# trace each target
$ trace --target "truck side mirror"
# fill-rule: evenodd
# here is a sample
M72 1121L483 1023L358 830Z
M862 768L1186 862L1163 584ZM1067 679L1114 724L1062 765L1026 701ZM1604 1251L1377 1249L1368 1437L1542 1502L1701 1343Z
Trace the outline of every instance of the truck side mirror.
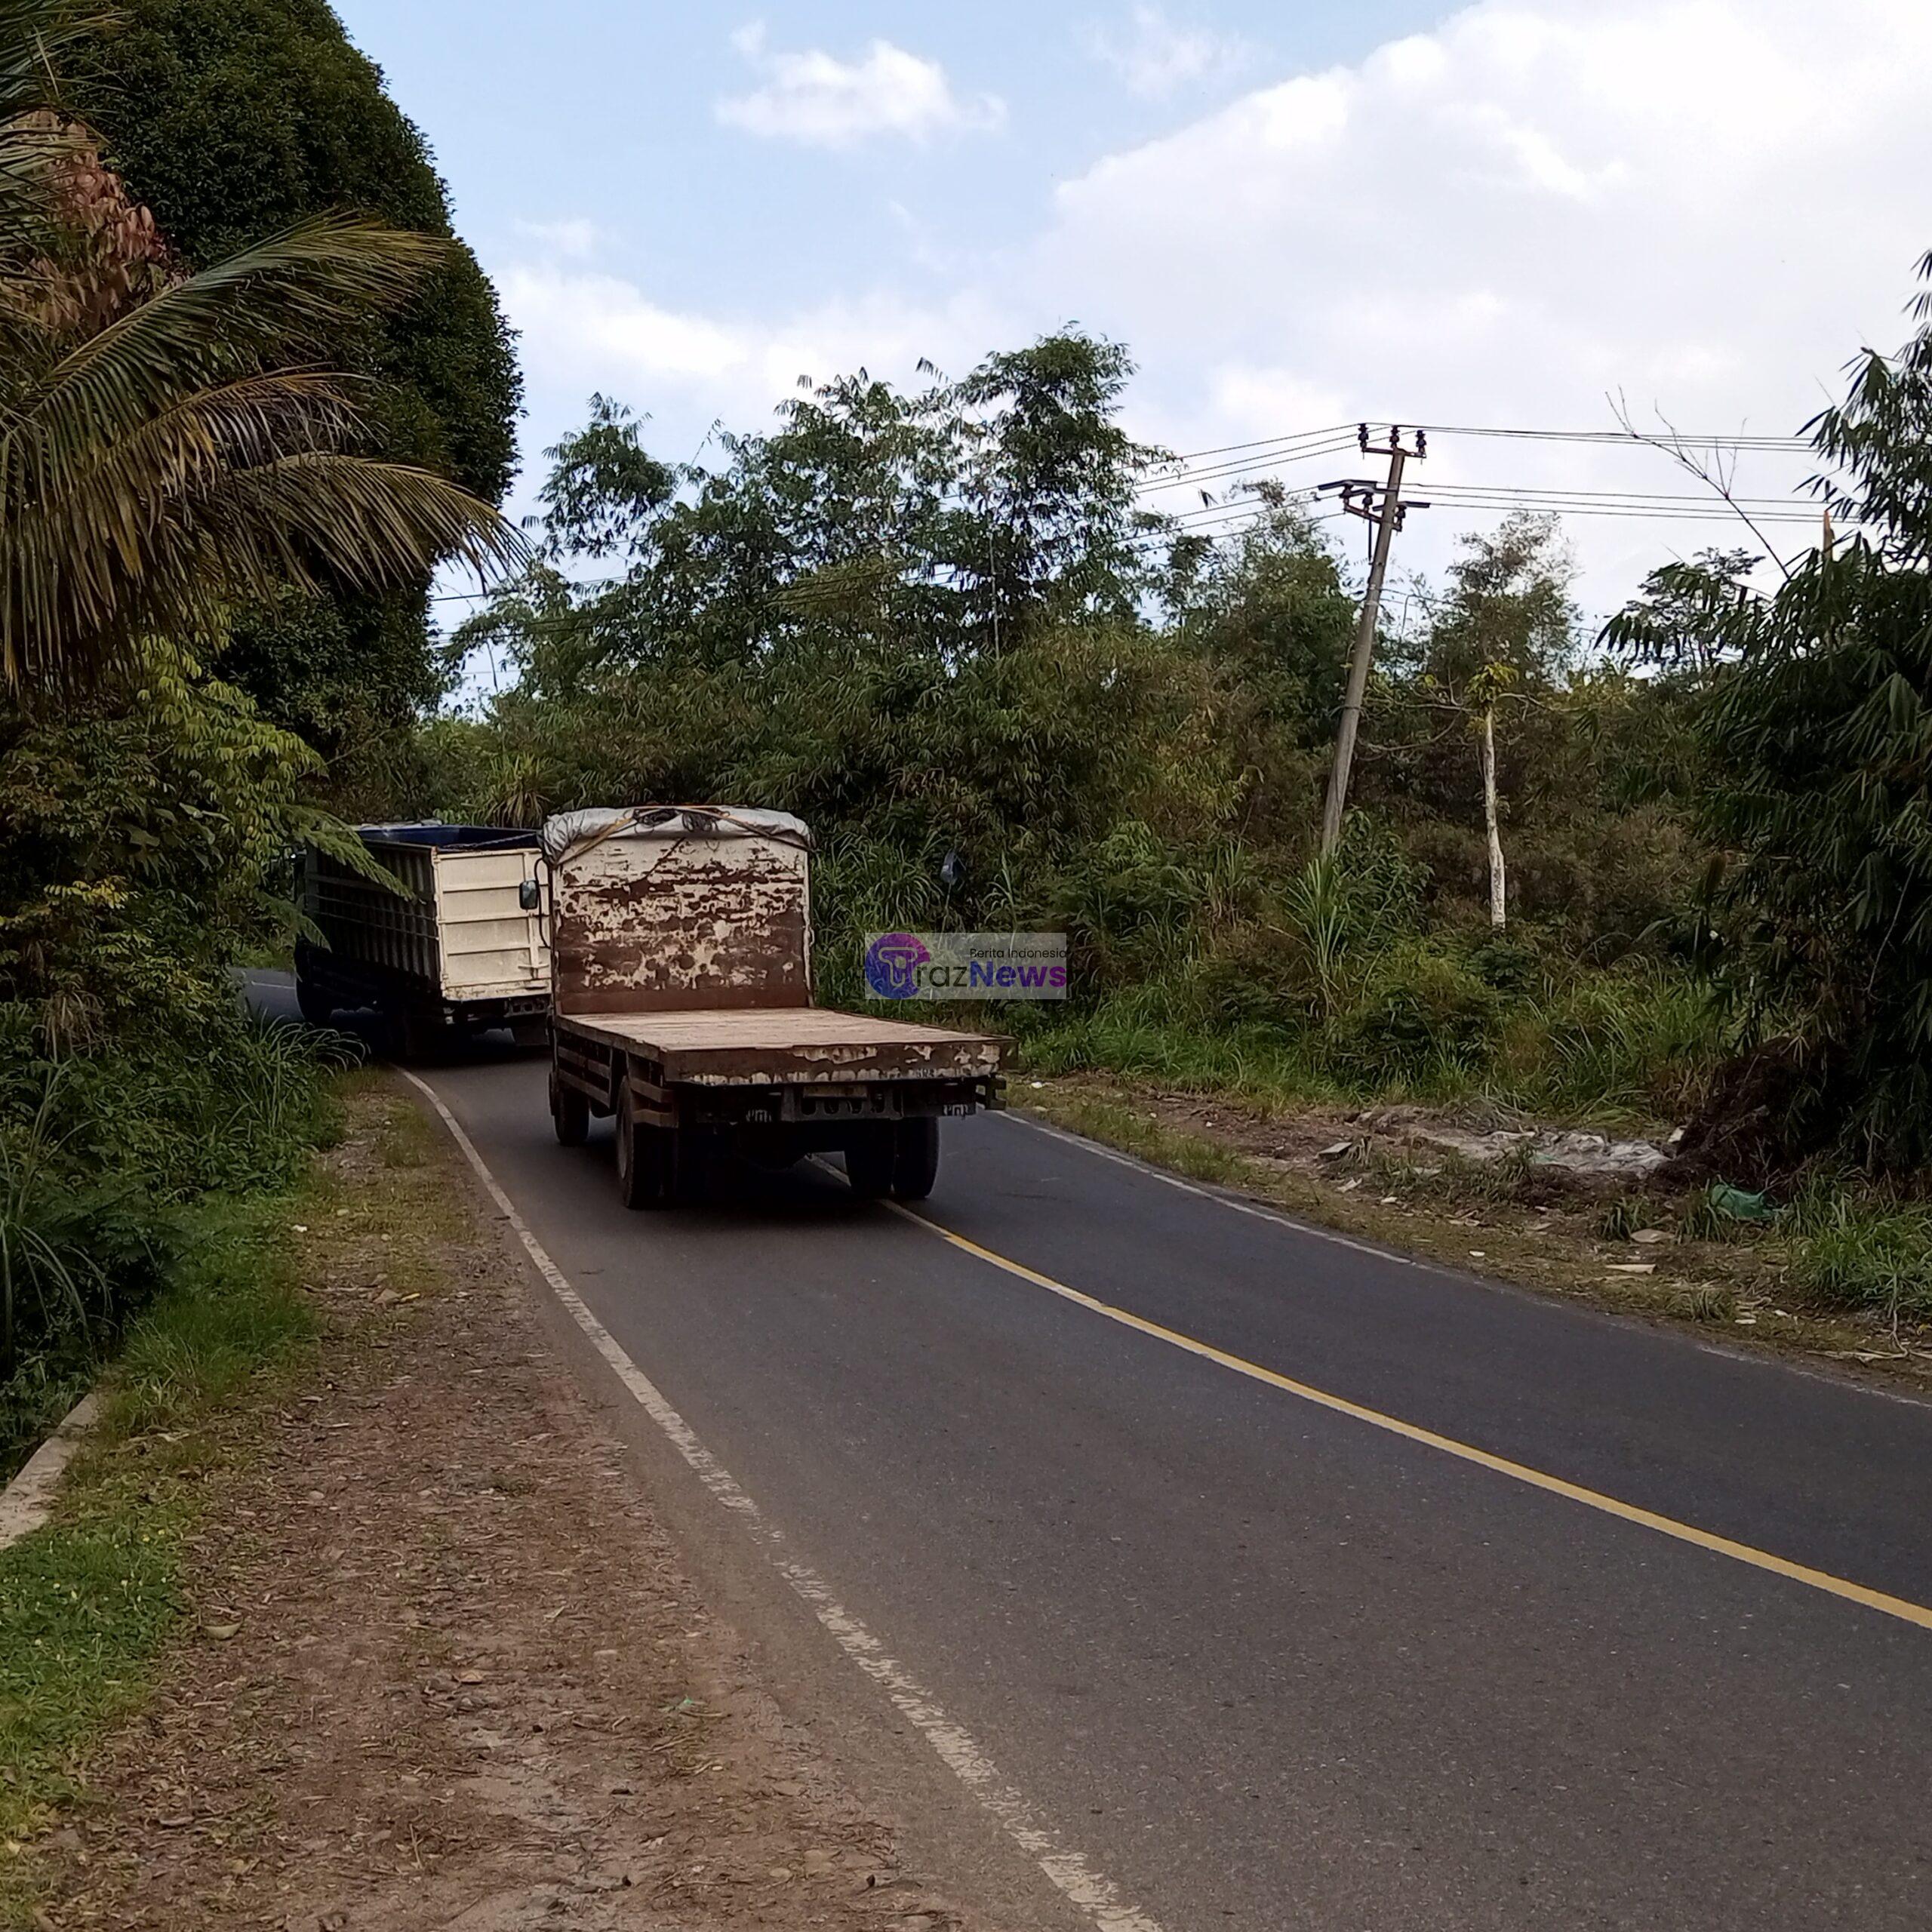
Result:
M536 912L540 906L540 894L538 881L534 878L527 878L520 883L518 891L518 903L521 909L527 912Z

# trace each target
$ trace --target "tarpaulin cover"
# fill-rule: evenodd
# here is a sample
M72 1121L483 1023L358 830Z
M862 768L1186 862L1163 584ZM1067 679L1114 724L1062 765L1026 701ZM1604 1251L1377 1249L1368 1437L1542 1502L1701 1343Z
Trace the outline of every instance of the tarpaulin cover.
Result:
M388 842L441 848L460 848L472 849L531 848L537 844L538 835L534 831L429 822L361 825L356 829L365 842Z
M774 837L810 848L811 835L803 821L788 813L755 808L721 806L687 807L644 806L625 808L589 808L553 815L543 823L540 837L545 856L553 864L588 841L616 838L675 840L694 836L721 838Z

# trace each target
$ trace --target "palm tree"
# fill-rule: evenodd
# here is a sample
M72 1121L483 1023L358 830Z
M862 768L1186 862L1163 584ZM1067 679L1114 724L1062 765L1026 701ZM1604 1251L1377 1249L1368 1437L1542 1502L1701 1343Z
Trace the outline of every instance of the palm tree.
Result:
M218 637L228 612L289 587L374 589L417 581L452 556L483 571L526 560L522 538L491 509L443 476L364 454L363 381L331 367L331 350L372 315L402 301L449 245L347 213L309 219L194 273L176 263L149 217L100 161L98 138L60 108L57 66L102 23L78 0L0 0L0 686L17 695L72 686L132 663L145 638Z

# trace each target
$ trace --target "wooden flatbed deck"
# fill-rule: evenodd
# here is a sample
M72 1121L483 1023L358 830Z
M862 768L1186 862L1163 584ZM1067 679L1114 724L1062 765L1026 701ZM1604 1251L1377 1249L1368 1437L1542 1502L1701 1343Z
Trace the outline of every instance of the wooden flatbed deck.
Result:
M820 1008L798 1007L557 1015L554 1022L559 1035L575 1035L654 1062L660 1081L715 1086L884 1079L972 1078L998 1073L1005 1038Z

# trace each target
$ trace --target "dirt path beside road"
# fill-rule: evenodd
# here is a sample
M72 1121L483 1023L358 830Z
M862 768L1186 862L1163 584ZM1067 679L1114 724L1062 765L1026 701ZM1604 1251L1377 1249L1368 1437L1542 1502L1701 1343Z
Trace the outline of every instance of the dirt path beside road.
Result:
M248 1439L211 1480L187 1580L193 1623L162 1665L158 1690L85 1773L92 1798L38 1847L50 1880L38 1922L56 1927L304 1928L306 1932L810 1927L943 1932L970 1921L897 1865L891 1829L856 1804L780 1715L732 1632L700 1602L611 1438L542 1337L512 1263L481 1217L454 1151L395 1089L367 1083L351 1095L349 1135L330 1156L324 1207L291 1236L306 1244L303 1278L326 1312L327 1339L312 1369L235 1426Z

